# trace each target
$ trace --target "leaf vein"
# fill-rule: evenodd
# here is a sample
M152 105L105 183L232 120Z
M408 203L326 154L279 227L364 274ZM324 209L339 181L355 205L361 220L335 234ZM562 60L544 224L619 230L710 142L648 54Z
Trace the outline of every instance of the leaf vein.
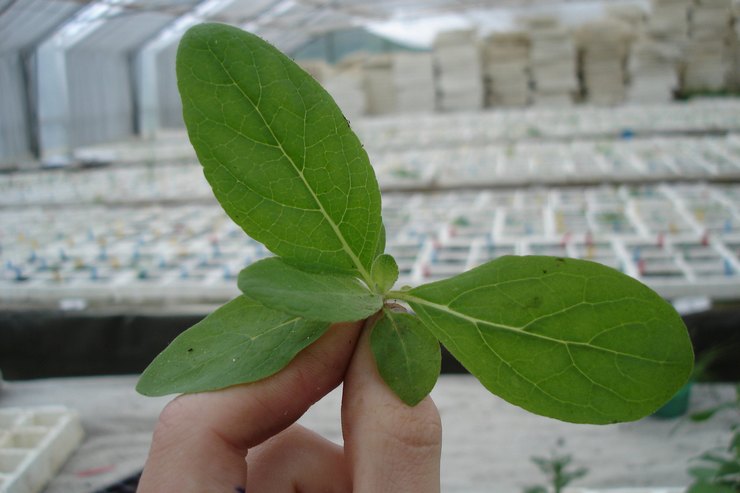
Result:
M245 100L251 104L281 151L287 159L298 176L306 188L312 196L318 207L339 240L342 246L342 248L354 264L361 276L369 283L371 282L369 274L358 257L349 245L341 230L328 213L316 193L306 179L304 174L293 159L286 151L282 143L277 137L268 122L259 106L252 99L233 76L222 60L209 46L212 55L217 60L224 72L232 81ZM260 95L263 87L259 78L259 70L256 70L260 91Z
M601 346L594 345L577 341L569 341L556 339L545 335L524 331L519 327L504 324L480 319L455 310L448 306L439 304L402 292L398 292L393 294L400 299L413 303L422 304L446 313L450 315L467 321L473 324L478 328L477 324L488 325L497 328L536 338L557 344L570 344L578 346L585 346L594 350L660 365L671 365L675 363L670 361L653 359L634 354L625 353Z

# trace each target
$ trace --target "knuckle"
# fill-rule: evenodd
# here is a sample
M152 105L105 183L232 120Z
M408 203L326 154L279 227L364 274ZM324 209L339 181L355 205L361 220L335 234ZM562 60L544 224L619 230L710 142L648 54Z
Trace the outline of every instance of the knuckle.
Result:
M187 418L187 412L186 408L182 406L182 397L179 396L165 405L160 414L158 420L155 430L160 429L167 430L179 426L183 419Z
M154 437L163 435L167 436L180 430L184 425L188 426L187 424L190 420L189 412L187 406L184 406L182 400L183 396L179 396L167 403L160 414L156 425L154 429Z
M161 412L154 428L152 439L154 443L166 447L168 443L181 439L183 425L187 428L191 418L190 413L187 406L183 406L182 397L177 397L168 403Z

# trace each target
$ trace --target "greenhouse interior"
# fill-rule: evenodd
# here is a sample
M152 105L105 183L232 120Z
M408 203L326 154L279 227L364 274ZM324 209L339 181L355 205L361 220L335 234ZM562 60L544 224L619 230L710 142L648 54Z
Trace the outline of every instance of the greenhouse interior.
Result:
M366 491L536 493L740 493L740 0L49 0L0 0L0 493L74 493L188 491ZM322 463L322 453L291 439L297 423L334 444L341 473ZM235 472L199 448L211 432L240 457ZM162 444L185 426L189 437L175 453ZM431 421L442 423L422 438L413 435ZM306 468L286 489L288 471ZM386 458L377 465L366 462L373 453ZM207 466L224 477L206 477Z

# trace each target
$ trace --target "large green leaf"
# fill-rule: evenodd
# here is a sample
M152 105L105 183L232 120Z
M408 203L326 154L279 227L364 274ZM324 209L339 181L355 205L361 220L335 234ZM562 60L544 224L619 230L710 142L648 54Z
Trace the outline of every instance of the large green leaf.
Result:
M183 392L195 392L213 390L237 384L256 381L276 373L291 361L296 354L319 338L329 327L329 323L308 321L270 309L244 296L240 296L221 307L201 321L181 334L161 353L152 362L143 373L137 385L137 391L145 395L154 396Z
M672 307L646 286L613 269L588 261L537 256L509 257L498 259L455 277L393 294L407 302L451 353L492 392L530 411L570 422L607 423L634 420L653 412L674 395L690 375L693 362L692 347L682 320Z
M305 271L286 263L280 258L274 257L261 260L250 265L241 271L238 278L238 286L242 292L271 308L310 320L337 322L362 320L376 312L382 307L383 301L381 296L372 292L354 276L337 273L323 273Z
M202 24L187 30L179 46L176 65L179 91L183 102L183 113L189 136L215 195L229 216L251 236L288 261L359 273L363 279L369 280L369 271L381 238L380 196L375 175L363 147L334 101L318 83L286 56L258 37L234 27L218 24Z
M432 389L438 378L441 368L441 353L439 343L435 338L416 316L406 313L399 313L385 308L382 316L378 319L371 333L371 348L381 377L403 402L411 406L417 405Z

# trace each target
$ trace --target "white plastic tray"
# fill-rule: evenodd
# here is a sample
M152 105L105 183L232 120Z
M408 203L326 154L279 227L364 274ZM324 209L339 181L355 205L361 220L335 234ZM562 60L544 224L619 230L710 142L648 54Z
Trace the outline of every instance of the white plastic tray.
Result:
M41 406L24 408L0 408L0 493L36 493L40 492L79 444L83 436L83 432L78 414L64 407L58 406Z

